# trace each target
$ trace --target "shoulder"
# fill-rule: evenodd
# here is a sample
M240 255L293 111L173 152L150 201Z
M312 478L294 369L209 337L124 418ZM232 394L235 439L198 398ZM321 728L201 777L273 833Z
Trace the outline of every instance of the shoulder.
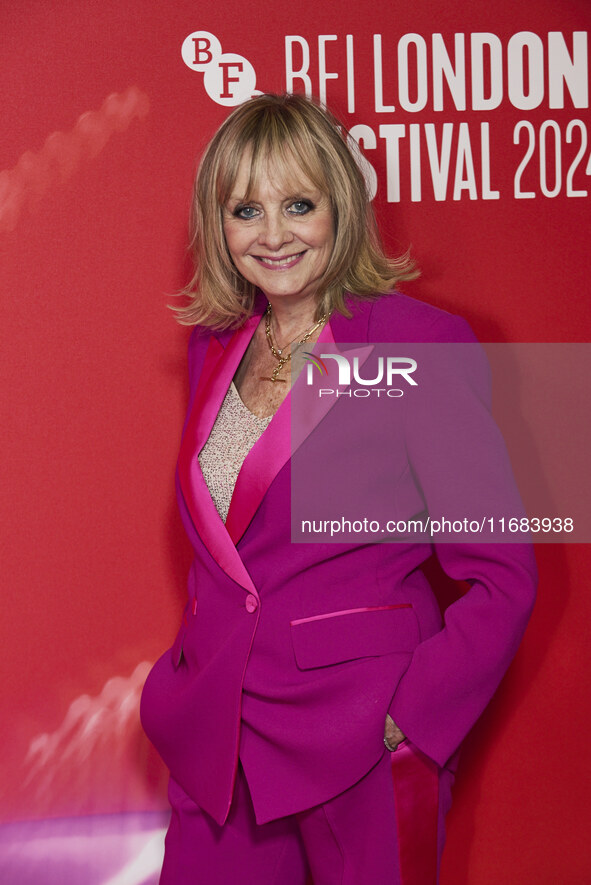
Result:
M194 326L190 336L188 348L190 362L194 355L199 356L200 353L205 353L212 340L216 341L222 348L226 347L232 338L252 316L262 317L268 302L262 293L258 290L251 311L246 314L239 323L221 329L203 325Z
M396 292L380 298L369 305L371 311L368 321L368 340L378 341L420 342L437 342L448 343L473 342L477 340L468 323L461 317Z
M202 360L204 356L211 338L212 331L202 326L195 326L191 332L188 344L188 360L190 369L194 367L196 363Z
M193 327L188 344L188 357L190 362L195 360L205 353L212 340L216 341L224 348L236 330L232 329L217 330L204 326L197 325Z
M353 298L348 299L347 306L353 315L348 320L341 315L331 317L331 324L334 328L336 340L349 341L365 341L377 343L434 342L450 343L475 342L476 338L467 322L462 318L410 297L395 292L369 301L360 301Z
M224 347L219 341L219 335L217 335L209 328L201 326L195 326L191 333L188 344L188 352L187 356L189 380L191 395L193 395L207 359L214 358L216 355L215 350L222 352ZM209 350L210 344L214 350Z

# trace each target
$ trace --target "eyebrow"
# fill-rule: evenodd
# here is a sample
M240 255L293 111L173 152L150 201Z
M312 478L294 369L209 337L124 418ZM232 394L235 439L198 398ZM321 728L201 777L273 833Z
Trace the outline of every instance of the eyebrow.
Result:
M313 186L311 189L305 188L287 195L281 199L282 202L291 202L306 199L316 202L326 196L325 194ZM226 204L233 203L239 204L243 202L247 203L251 202L255 203L260 202L252 196L248 197L245 195L240 196L233 193L227 199Z

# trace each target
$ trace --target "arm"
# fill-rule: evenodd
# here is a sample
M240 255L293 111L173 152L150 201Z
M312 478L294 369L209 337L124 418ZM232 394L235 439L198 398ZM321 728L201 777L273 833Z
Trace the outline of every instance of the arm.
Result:
M470 583L468 592L446 610L443 630L419 644L388 710L398 731L392 733L395 744L398 733L407 735L421 750L443 766L488 704L519 645L534 603L537 574L532 549L528 543L475 543L471 540L436 544L437 555L448 576ZM502 437L490 414L490 381L486 360L479 347L469 347L466 361L449 359L437 379L437 393L408 412L405 434L411 466L432 517L503 513L514 516L522 509ZM460 319L443 315L432 331L440 341L474 341L470 328Z

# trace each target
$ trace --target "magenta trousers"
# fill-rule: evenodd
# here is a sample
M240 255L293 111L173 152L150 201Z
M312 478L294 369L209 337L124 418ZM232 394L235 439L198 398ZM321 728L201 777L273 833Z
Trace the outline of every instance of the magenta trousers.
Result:
M297 814L257 825L245 775L240 766L230 814L225 824L220 826L194 803L172 778L169 789L172 814L165 845L165 854L160 885L305 885L311 875L314 885L436 885L444 837L444 819L451 802L452 771L439 768L410 744L402 744L395 753L384 752L379 762L359 782L326 803Z

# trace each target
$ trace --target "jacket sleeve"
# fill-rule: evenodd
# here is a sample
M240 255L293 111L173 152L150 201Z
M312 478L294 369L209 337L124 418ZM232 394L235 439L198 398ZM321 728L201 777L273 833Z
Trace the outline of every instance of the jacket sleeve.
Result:
M409 462L432 519L473 519L485 524L486 534L433 534L437 556L449 577L468 582L469 591L446 610L442 630L419 644L393 698L389 712L395 722L420 749L442 766L449 759L489 702L518 647L534 604L537 576L532 547L527 538L515 542L515 536L500 534L500 518L523 515L523 506L517 492L504 442L491 414L491 387L487 360L465 321L444 314L433 329L433 341L469 343L467 348L462 344L434 344L426 357L428 377L427 392L405 415L405 436Z

